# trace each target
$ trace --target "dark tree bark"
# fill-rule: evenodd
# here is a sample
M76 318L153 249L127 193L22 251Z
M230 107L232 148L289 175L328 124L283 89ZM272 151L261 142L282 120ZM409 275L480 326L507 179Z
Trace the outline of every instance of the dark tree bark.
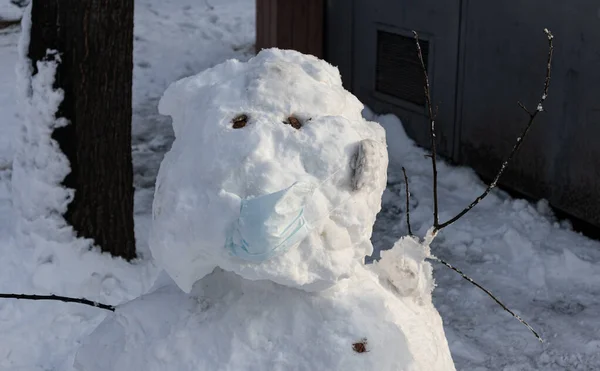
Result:
M61 59L57 71L55 87L64 90L64 99L56 115L65 118L71 123L54 131L53 135L70 162L71 172L63 181L64 186L75 190L75 195L64 217L81 237L91 238L102 250L129 260L135 257L135 243L133 213L133 179L131 144L133 46L133 20L134 0L33 0L31 38L28 53L35 69L35 63L44 58L48 49L58 50Z

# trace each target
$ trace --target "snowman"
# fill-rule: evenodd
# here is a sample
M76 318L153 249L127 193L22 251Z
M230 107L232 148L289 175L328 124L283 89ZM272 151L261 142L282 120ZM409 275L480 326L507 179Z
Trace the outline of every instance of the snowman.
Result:
M230 60L198 74L171 84L158 104L160 113L171 116L176 139L161 165L156 184L150 245L153 257L166 273L150 293L118 307L83 343L75 359L75 367L81 371L132 370L261 370L408 370L445 371L454 369L440 317L430 301L433 282L427 244L408 236L402 239L375 264L365 265L363 259L373 251L370 238L385 186L388 161L384 128L361 117L362 104L343 88L338 70L322 60L293 51L267 49L246 62Z

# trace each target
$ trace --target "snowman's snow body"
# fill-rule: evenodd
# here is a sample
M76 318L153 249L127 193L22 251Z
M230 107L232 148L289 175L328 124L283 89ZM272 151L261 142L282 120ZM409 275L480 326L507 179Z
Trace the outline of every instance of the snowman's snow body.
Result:
M291 51L268 49L245 63L232 60L171 85L158 105L161 113L172 116L176 139L162 163L157 180L150 245L153 256L183 292L170 283L118 309L115 316L108 317L85 342L76 359L77 368L88 371L113 370L401 370L454 370L439 315L431 303L432 278L430 264L424 261L429 249L411 238L402 238L390 252L384 252L382 262L365 267L363 258L372 252L370 237L386 184L387 156L384 130L376 123L363 120L361 103L342 87L338 70L320 59ZM239 224L244 202L284 190L297 182L307 185L310 191L288 197L274 208L256 209L260 212L277 214L283 210L301 211L307 226L301 240L263 260L253 261L237 255L230 245L235 228ZM289 116L296 118L301 126L287 124ZM243 124L233 126L244 115Z

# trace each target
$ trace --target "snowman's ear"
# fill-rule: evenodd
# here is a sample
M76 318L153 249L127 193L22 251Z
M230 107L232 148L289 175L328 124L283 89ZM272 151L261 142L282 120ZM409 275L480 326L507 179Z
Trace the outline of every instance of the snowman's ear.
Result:
M358 151L355 157L354 166L354 173L352 179L352 186L355 191L365 191L370 192L380 187L382 183L385 188L387 173L387 153L385 145L382 142L371 139L365 139L359 142Z

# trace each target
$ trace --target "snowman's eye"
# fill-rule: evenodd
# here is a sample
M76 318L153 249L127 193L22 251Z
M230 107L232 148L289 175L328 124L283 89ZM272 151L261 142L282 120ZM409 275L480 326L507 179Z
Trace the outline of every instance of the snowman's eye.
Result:
M232 127L235 129L239 129L245 127L248 121L248 116L244 114L242 114L232 119Z
M293 116L289 116L285 122L284 120L284 124L286 124L290 125L294 128L298 130L301 129L302 125L302 124L299 119Z

